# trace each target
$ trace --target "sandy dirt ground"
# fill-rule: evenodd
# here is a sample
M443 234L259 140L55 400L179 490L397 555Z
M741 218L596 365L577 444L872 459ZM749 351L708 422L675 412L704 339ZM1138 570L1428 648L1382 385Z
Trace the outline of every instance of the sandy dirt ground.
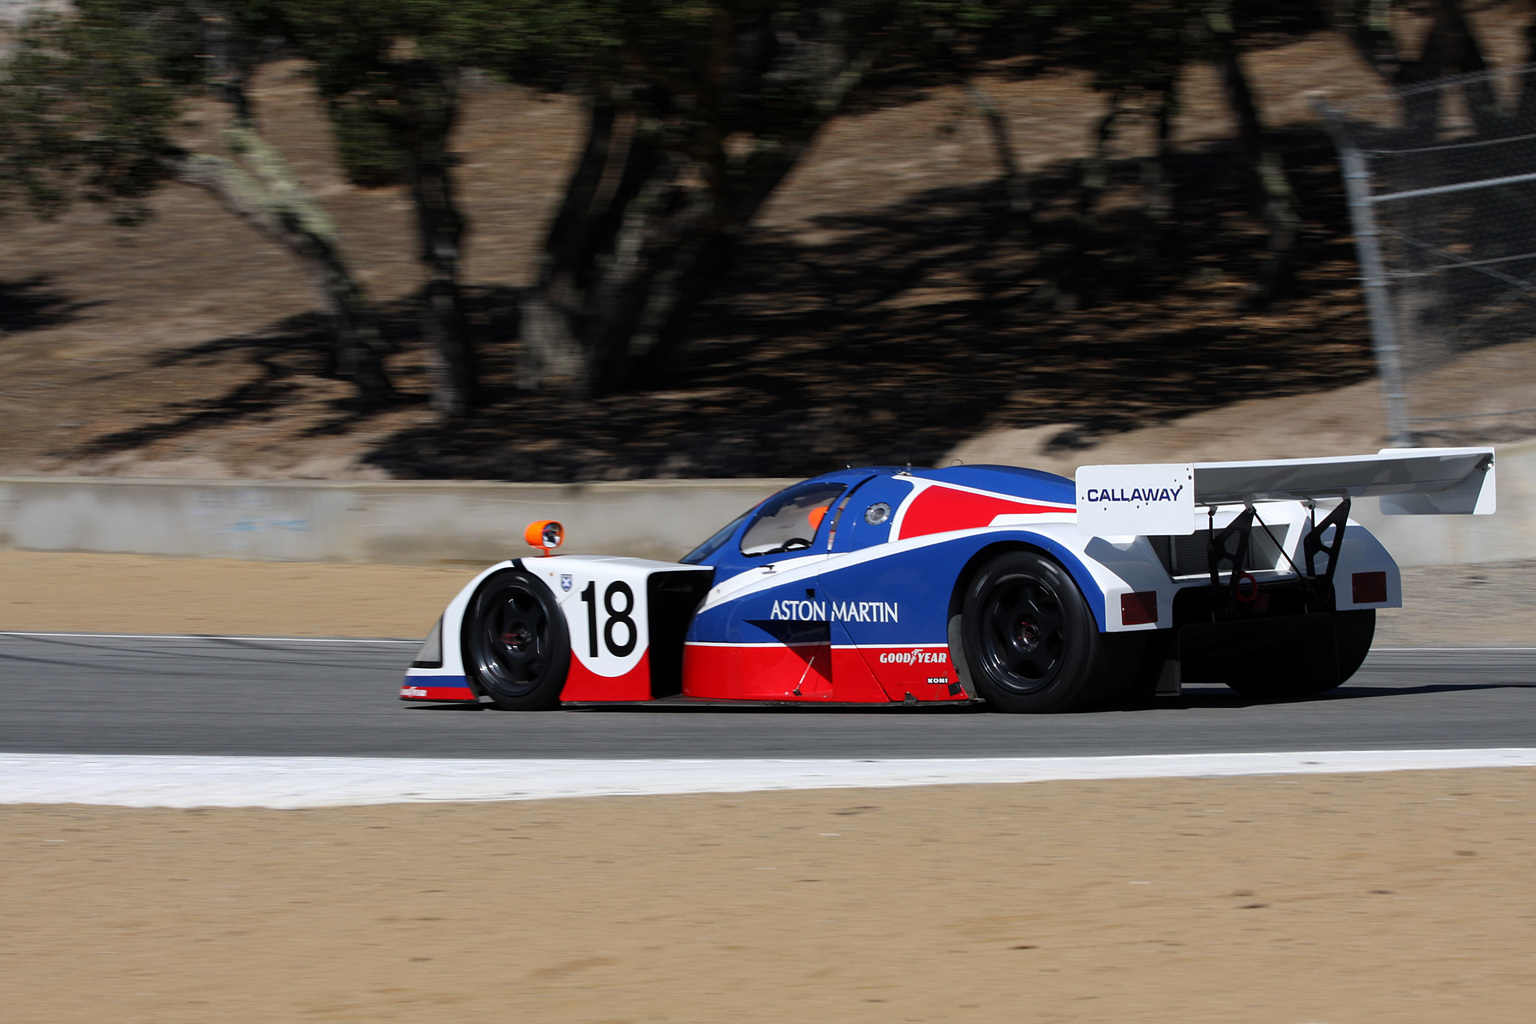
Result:
M230 635L416 638L424 636L449 599L484 566L416 567L184 559L115 554L51 553L3 550L0 561L0 629Z
M1536 944L1536 769L1308 777L1143 781L396 806L295 811L0 805L0 1005L8 1022L215 1024L260 1020L634 1022L650 1021L1307 1022L1525 1022L1536 991L1527 954ZM473 570L212 561L0 551L0 629L417 637ZM1529 562L1407 571L1408 609L1384 614L1379 645L1536 643L1536 601Z
M0 1002L9 1021L170 1024L248 1021L747 1021L1330 1022L1527 1022L1536 993L1528 953L1536 944L1536 770L1502 769L1279 778L1089 782L275 811L155 811L40 805L0 807L5 927L0 933Z
M290 636L420 637L479 566L439 568L179 559L131 555L52 553L0 550L0 630ZM1405 606L1379 614L1377 646L1536 646L1536 560L1460 566L1404 569Z

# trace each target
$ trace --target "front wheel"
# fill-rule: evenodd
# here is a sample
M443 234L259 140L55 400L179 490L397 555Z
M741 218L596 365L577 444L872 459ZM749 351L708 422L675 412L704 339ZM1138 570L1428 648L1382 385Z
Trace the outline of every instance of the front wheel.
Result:
M564 618L550 591L536 577L515 568L495 573L479 588L466 611L462 635L464 663L470 679L500 707L511 710L541 710L556 706L570 667L570 642Z
M1018 550L997 555L980 570L965 589L959 630L965 665L976 692L997 710L1020 713L1065 711L1105 702L1120 695L1137 663L1144 638L1137 634L1107 635L1100 632L1088 606L1073 580L1059 564L1037 552Z

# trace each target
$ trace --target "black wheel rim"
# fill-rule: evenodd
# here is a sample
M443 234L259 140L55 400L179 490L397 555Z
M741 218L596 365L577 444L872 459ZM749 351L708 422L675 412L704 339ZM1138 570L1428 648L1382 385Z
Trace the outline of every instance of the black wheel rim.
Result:
M480 679L491 688L507 696L521 695L534 689L550 668L551 643L549 614L539 596L523 585L511 584L488 593L480 601L472 647L475 663Z
M994 581L980 603L979 644L981 657L989 677L998 684L1015 693L1032 693L1048 687L1059 674L1066 648L1065 614L1059 594L1049 582L1031 575L1010 575Z

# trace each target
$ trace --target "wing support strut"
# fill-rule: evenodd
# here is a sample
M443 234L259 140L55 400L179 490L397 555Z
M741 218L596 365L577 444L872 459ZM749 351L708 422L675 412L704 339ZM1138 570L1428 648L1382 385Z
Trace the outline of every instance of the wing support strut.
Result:
M1303 539L1303 548L1308 578L1315 581L1318 577L1315 564L1316 556L1321 553L1327 557L1327 568L1322 578L1327 588L1331 590L1351 504L1350 498L1345 497L1336 508L1325 517L1320 524L1316 521L1316 504L1310 504L1311 518L1311 527ZM1336 530L1331 540L1324 541L1324 535L1331 526Z
M1211 524L1208 528L1207 551L1211 590L1222 595L1221 605L1224 612L1230 614L1241 597L1239 589L1242 584L1249 559L1252 526L1256 517L1256 510L1250 505L1227 526L1217 533L1213 524L1215 508L1211 507L1208 513ZM1225 586L1221 580L1221 569L1224 563L1231 566ZM1235 550L1230 543L1235 537L1236 543Z

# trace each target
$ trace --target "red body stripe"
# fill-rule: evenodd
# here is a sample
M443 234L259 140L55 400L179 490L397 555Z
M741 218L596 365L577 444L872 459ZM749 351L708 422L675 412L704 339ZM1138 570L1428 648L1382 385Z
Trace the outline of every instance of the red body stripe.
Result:
M950 692L949 685L957 681L945 651L942 661L920 662L912 646L872 648L864 651L820 645L789 647L759 646L715 646L691 644L685 647L683 694L701 699L881 703L904 700L908 693L920 701L963 699L963 694ZM882 663L881 654L891 656Z
M956 677L943 649L895 646L859 650L819 645L788 647L727 647L687 645L684 654L684 694L705 699L880 703L903 700L910 692L918 701L947 701L964 696L948 689ZM648 651L630 672L617 678L595 675L574 658L560 698L565 701L642 701L652 699ZM473 701L476 694L466 685L426 685L427 677L414 677L401 688L401 699L421 701Z
M573 654L566 682L560 696L561 701L642 701L652 699L649 654L648 650L643 653L634 668L624 675L613 677L599 675L587 669Z
M961 699L960 693L950 693L949 685L958 682L947 649L916 646L882 645L884 646L860 648L858 652L879 681L890 700L901 701L908 693L920 701Z
M816 702L861 702L884 703L889 700L856 651L819 644L792 647L762 646L727 647L688 644L684 649L683 694L699 698L721 700L776 700Z
M475 699L475 694L467 685L449 686L428 686L412 681L402 686L401 699L428 701L470 701Z
M995 516L1007 514L1032 514L1070 512L1070 508L1037 504L1022 500L977 494L941 486L930 486L912 498L902 520L899 540L948 531L989 526Z

